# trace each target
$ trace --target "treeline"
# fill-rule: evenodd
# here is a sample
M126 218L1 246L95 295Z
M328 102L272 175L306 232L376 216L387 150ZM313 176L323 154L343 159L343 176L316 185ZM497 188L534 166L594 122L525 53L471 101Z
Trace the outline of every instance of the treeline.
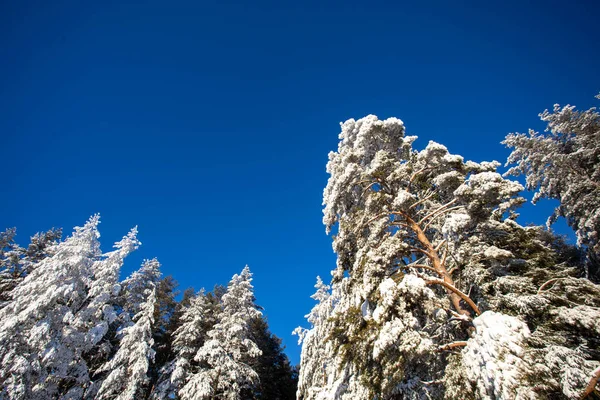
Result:
M119 282L119 272L127 255L139 246L135 228L107 253L100 251L98 227L99 218L96 214L82 227L76 227L72 235L63 240L61 230L52 230L34 235L27 249L15 243L15 228L0 232L0 399L128 399L199 399L228 398L251 399L295 399L297 372L283 352L280 339L271 333L253 295L252 276L248 266L234 276L227 286L218 285L210 292L186 289L178 302L177 282L170 276L163 277L157 259L146 260L140 268L123 281Z
M547 228L561 215L574 230L578 244L574 247L542 226L522 226L517 220L523 186L498 173L499 162L471 162L432 141L420 151L413 146L418 137L407 135L403 121L395 118L379 120L375 115L342 123L338 151L330 153L327 169L330 177L324 192L324 223L328 232L333 231L333 246L338 258L330 283L317 279L315 298L318 302L308 316L311 328L296 330L303 342L298 392L298 399L568 399L599 398L597 389L600 376L600 288L598 284L600 252L600 117L594 108L584 111L558 106L539 115L547 125L547 131L509 134L503 143L512 148L507 175L524 175L527 188L535 192L534 202L547 197L561 202L549 219Z

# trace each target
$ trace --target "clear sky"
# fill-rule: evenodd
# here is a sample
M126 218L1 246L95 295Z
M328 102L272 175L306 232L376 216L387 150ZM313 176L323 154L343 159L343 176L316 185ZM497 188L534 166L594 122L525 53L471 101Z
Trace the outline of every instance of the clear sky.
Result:
M248 263L254 273L257 302L265 308L272 331L283 338L292 362L299 362L299 348L290 334L314 304L310 297L317 274L327 279L336 261L321 221L322 191L326 183L325 166L328 152L336 149L340 121L372 114L401 118L421 149L431 139L445 144L450 151L477 161L495 159L504 162L509 152L499 143L508 132L542 127L536 115L556 102L587 108L597 104L593 97L600 90L598 34L599 5L598 1L413 1L409 2L259 1L55 1L0 1L0 159L4 165L0 207L0 229L17 226L21 245L36 231L83 224L90 215L100 211L103 247L106 251L134 225L138 225L143 246L128 259L123 272L128 275L144 258L159 257L165 274L172 274L184 288L225 284ZM542 223L549 209L525 207L522 222Z

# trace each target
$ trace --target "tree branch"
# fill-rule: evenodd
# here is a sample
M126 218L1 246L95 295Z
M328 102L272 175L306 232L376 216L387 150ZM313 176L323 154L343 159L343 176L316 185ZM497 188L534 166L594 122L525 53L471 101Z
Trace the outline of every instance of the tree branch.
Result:
M459 347L463 347L467 345L467 342L465 341L457 341L455 342L449 343L445 345L439 347L437 350L441 352L442 351L446 351Z
M555 278L547 281L543 284L542 284L538 290L537 294L540 295L543 290L548 286L560 280L565 279L563 278Z
M377 181L373 181L366 187L363 190L360 197L362 198L369 189L374 185L380 183Z
M425 226L423 229L425 231L427 230L429 226L435 219L437 217L444 213L463 208L460 205L458 206L451 207L440 211L441 212L436 213L436 215L432 216L430 220Z
M580 398L582 400L589 396L595 389L596 383L597 385L599 378L600 380L600 365L599 367L595 369L592 373L592 377L589 382L585 389Z
M437 252L427 237L425 233L417 223L406 213L402 212L401 214L405 219L407 223L416 234L417 239L426 250L415 248L417 250L428 256L433 267L441 278L440 281L448 285L447 289L449 298L456 311L461 314L468 316L471 314L460 305L461 296L456 291L463 293L454 288L454 283L440 259ZM474 303L467 297L467 298L474 306ZM474 309L477 309L476 305Z
M428 200L436 194L438 192L432 191L431 194L428 195L422 199L418 201L409 207L409 210L423 203Z
M399 226L409 229L411 229L410 226L405 223L399 222L393 221L395 222L391 222L390 225Z
M411 246L411 248L410 246L411 251L415 252L419 252L423 254L429 258L430 258L433 256L427 251L426 250Z
M437 284L442 286L451 291L460 297L464 301L474 310L477 315L480 315L481 313L479 309L475 303L464 293L449 283L443 280L437 279L426 280L426 282L429 285Z
M366 222L360 225L359 226L356 230L355 233L359 231L361 229L368 225L374 221L385 216L388 216L393 213L389 212L383 212L381 213L376 215L370 219Z
M439 212L455 203L455 202L459 199L455 198L454 199L443 205L439 207L435 210L431 212L421 219L418 223L419 225L423 223L426 220Z
M405 268L415 268L424 269L435 272L436 274L438 273L433 267L422 264L408 264L410 265L406 265Z

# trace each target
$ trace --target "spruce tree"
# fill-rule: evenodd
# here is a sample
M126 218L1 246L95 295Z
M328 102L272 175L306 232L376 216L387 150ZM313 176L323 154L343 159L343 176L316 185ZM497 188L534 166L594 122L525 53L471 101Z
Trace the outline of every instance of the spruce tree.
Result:
M253 288L251 284L252 276L247 266L239 275L234 275L228 286L227 291L222 298L222 310L219 320L207 334L207 339L195 356L195 360L200 364L200 370L191 376L188 381L178 393L183 400L216 398L239 399L242 389L247 389L258 383L258 373L247 364L262 353L257 346L249 337L250 329L250 322L261 315L254 303Z
M53 255L42 259L27 277L13 290L14 300L0 311L0 375L1 397L8 399L82 398L90 380L87 355L102 338L115 314L110 301L119 288L116 281L123 258L139 245L134 230L121 241L115 244L116 250L102 258L98 240L99 234L97 228L99 216L95 215L82 227L76 227L71 237L58 244Z
M152 348L154 343L152 336L152 327L154 320L156 297L156 290L150 282L150 288L146 290L146 300L139 304L139 311L134 318L134 325L124 328L118 350L114 356L101 370L107 371L108 375L103 381L95 398L99 400L115 399L120 400L131 400L146 398L147 394L149 381L148 372L150 365L153 361L155 352Z
M584 111L579 111L573 106L569 105L562 107L556 103L552 111L546 110L539 115L541 120L548 123L544 133L540 133L530 129L528 134L514 133L507 135L503 145L513 148L506 165L513 164L506 174L526 176L526 188L535 192L532 202L536 203L543 198L555 199L561 201L547 221L548 227L560 217L565 217L567 222L574 230L579 244L588 250L588 276L596 282L600 281L600 115L594 107Z

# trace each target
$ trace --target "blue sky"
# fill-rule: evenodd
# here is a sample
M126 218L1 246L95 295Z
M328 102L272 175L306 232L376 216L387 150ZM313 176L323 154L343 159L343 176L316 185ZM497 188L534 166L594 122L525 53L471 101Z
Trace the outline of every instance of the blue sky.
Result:
M293 363L299 362L299 349L290 333L314 304L310 297L317 274L327 278L336 260L321 222L322 191L326 183L327 152L336 149L340 121L375 114L382 118L397 116L405 122L409 133L420 136L415 146L423 148L430 139L446 144L450 151L477 161L495 159L504 162L509 152L499 143L508 132L542 127L536 115L556 102L587 108L597 104L593 97L600 89L597 34L598 2L584 0L568 2L541 1L465 2L356 2L110 1L102 2L56 1L1 2L0 11L0 156L4 166L0 214L0 229L16 225L22 245L32 233L59 225L68 231L98 211L102 216L101 232L104 250L137 224L143 246L126 261L125 275L137 267L143 258L157 257L183 287L210 288L216 283L224 284L248 263L254 273L257 302L265 307L272 331L282 338ZM549 210L543 207L524 207L522 222L542 223Z

